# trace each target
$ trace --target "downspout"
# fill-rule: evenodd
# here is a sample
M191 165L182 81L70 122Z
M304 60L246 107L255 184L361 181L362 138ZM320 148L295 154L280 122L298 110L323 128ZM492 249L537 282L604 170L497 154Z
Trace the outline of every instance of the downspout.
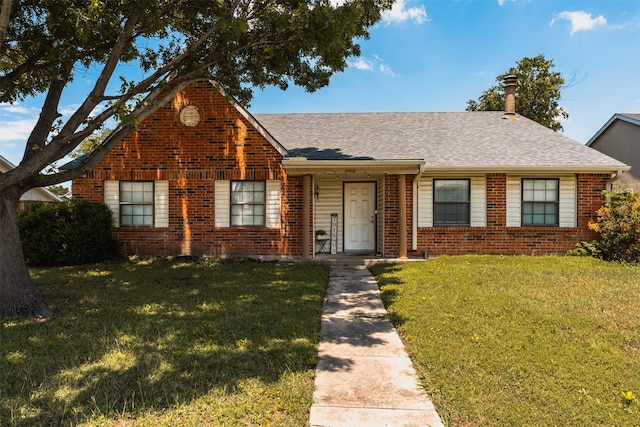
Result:
M419 201L418 190L418 184L420 179L424 172L424 164L420 164L418 174L414 177L413 184L413 188L412 195L413 193L412 216L412 250L417 252L418 228L418 205Z
M618 170L613 174L612 174L611 178L606 181L606 187L607 191L611 191L612 189L613 183L618 180L619 180L623 172L622 170Z
M398 231L398 257L401 259L407 259L407 251L406 224L407 220L406 191L406 174L400 174L398 183L398 205L399 209L398 214L399 218Z
M310 198L311 192L311 175L304 175L303 178L302 211L302 221L301 228L302 234L301 238L302 254L302 259L305 260L310 259L310 239L311 223L310 225L311 217L311 202Z

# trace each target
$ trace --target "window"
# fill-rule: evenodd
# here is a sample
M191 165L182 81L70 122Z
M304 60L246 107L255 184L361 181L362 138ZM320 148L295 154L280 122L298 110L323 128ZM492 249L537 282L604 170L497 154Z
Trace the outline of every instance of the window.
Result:
M265 226L265 196L266 194L265 181L231 181L231 205L230 214L231 226Z
M154 222L154 183L145 181L139 182L121 181L119 188L120 219L119 226L153 226Z
M433 184L434 212L434 225L439 226L455 225L466 226L470 225L470 179L434 179Z
M559 226L559 179L553 179L522 179L522 225L531 226Z

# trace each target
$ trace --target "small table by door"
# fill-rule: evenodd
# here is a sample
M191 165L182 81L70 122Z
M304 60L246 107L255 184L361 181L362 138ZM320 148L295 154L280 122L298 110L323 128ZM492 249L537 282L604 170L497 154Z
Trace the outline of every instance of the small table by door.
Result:
M316 237L316 249L317 249L316 253L320 253L329 254L329 248L327 244L330 241L329 236L323 235L325 236L320 236Z

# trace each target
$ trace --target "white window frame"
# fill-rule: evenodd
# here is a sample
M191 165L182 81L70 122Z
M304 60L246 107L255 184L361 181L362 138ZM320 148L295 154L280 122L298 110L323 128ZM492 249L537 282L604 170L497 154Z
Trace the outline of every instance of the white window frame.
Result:
M434 226L439 227L469 227L471 223L471 180L468 178L433 178L433 218ZM466 200L460 200L452 201L442 200L440 201L436 200L437 196L437 182L452 182L466 182ZM463 222L450 222L446 221L442 222L437 222L437 211L436 207L439 205L444 205L447 204L452 204L462 206L466 209L466 217L467 221Z
M231 187L230 204L230 223L231 227L265 227L266 221L266 181L262 180L235 180L230 182Z
M231 227L231 180L216 180L214 186L215 193L214 198L215 207L214 224L216 228L227 228ZM266 180L265 183L266 192L265 197L265 224L261 227L266 228L277 229L281 228L281 180Z
M521 178L521 223L524 226L539 227L559 227L560 221L560 178L539 178ZM526 212L525 206L530 206L533 211L537 207L542 207L543 213ZM544 222L538 223L533 220L534 216L543 215ZM544 189L536 188L536 183L541 183L544 182ZM540 199L539 194L540 190L544 192L544 197ZM527 182L534 186L532 188L528 188ZM554 206L551 211L547 211L550 206ZM551 182L555 183L552 187L548 187ZM530 215L531 221L525 221ZM553 220L553 222L547 222L547 220Z
M507 227L519 227L523 226L521 222L522 209L521 202L521 178L555 178L559 179L559 221L558 228L573 228L577 227L577 179L575 175L565 175L559 174L557 175L508 175L506 186L507 197L506 204L507 215L506 222ZM534 226L524 225L527 227L541 227L539 226Z
M130 226L133 227L140 227L159 228L168 227L168 211L169 195L168 197L169 188L168 181L164 180L153 181L154 192L153 207L153 224L144 226ZM104 201L112 212L115 227L120 227L120 181L116 180L106 180L104 183ZM137 181L125 181L128 182L139 182Z
M435 179L468 179L470 182L470 223L468 227L486 227L486 175L450 176L444 175L442 176L424 176L419 180L418 187L418 202L417 200L418 212L417 214L419 227L434 227L433 181Z

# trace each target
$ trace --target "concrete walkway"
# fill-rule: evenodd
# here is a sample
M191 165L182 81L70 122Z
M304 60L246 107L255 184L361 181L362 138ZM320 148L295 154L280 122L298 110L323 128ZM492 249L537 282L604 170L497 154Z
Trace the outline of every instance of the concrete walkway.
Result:
M321 329L322 336L319 348L319 361L316 371L314 402L311 409L310 422L311 427L337 427L418 426L422 427L443 425L430 400L418 387L413 366L394 327L385 317L386 311L381 300L378 284L363 264L334 264L331 268L327 297L325 301Z

